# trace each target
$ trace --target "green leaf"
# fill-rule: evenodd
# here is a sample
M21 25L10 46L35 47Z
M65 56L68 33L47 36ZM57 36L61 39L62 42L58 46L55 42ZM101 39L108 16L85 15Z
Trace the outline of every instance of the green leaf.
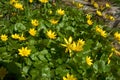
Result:
M46 62L48 61L46 57L47 54L48 56L47 55L48 59L50 57L48 51L45 49L43 50L39 53L38 57L41 61Z
M30 39L29 41L29 45L34 45L36 43L34 39Z
M30 55L30 58L34 61L38 61L39 60L36 55L35 53L34 53ZM37 51L36 53L38 53Z
M32 65L32 61L28 58L25 59L27 65L30 65L28 66Z
M21 23L16 23L14 27L14 30L20 32L27 30L26 29L26 27Z
M6 47L0 47L0 52L5 52L6 51Z
M97 73L98 71L98 67L99 69L98 65L98 61L96 61L93 65L94 72Z
M40 77L39 72L39 70L32 68L30 71L30 76L31 74L32 78L31 80L38 80L37 76L38 77Z
M105 61L101 60L100 61L96 61L93 66L93 67L95 71L95 73L100 72L100 73L109 71L109 67L106 65L105 66ZM106 69L107 67L108 69Z
M89 48L91 48L93 43L94 43L92 39L89 39L85 41L84 50L84 51L89 50L91 49Z
M102 44L98 41L97 40L96 47L93 49L96 50L97 50L97 49L102 47Z
M25 75L28 74L28 69L29 71L30 66L24 66L23 68L23 72L21 72Z
M48 54L48 50L46 49L44 49L39 53L44 54Z
M63 60L59 58L55 61L59 64L62 64L63 62Z
M51 76L50 68L46 65L44 67L43 65L42 72L42 78L47 78L47 80L49 80Z

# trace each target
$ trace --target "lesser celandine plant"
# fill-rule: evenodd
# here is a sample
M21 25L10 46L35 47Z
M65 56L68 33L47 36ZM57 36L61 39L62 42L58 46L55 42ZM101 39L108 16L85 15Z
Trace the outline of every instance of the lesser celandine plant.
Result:
M107 26L105 26L103 22L98 18L102 16L101 13L97 11L96 16L91 13L87 13L80 8L84 8L84 4L76 2L77 6L73 8L69 6L64 5L59 2L56 2L56 5L52 5L52 1L48 0L12 0L8 1L2 0L0 2L0 15L2 15L0 18L0 79L3 80L60 80L119 80L120 76L120 53L119 48L111 44L115 42L119 44L120 40L120 34L119 30L112 30ZM99 10L98 4L94 2L94 6ZM110 5L106 4L106 6L108 9Z

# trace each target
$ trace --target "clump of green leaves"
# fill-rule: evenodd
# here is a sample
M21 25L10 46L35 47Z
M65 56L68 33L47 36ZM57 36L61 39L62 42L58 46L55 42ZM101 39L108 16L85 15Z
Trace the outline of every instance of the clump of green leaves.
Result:
M25 80L61 80L68 73L72 74L79 80L107 80L111 79L115 80L119 79L120 75L119 76L120 71L119 66L120 68L120 61L119 56L114 53L116 52L112 50L113 46L111 44L115 39L114 40L114 35L113 35L115 31L111 32L111 29L101 24L105 24L104 23L103 21L100 25L101 22L97 22L96 15L91 15L91 19L93 23L92 25L88 25L86 15L83 11L76 8L72 8L68 6L65 6L61 7L57 5L58 3L56 5L52 5L52 2L42 3L36 0L31 3L27 0L23 0L19 1L23 6L23 10L21 10L17 8L12 5L7 1L2 0L0 3L0 15L0 28L0 67L5 67L8 73L5 75L4 79L6 80L10 79ZM65 38L68 39L71 35L73 43L74 42L79 41L77 40L81 39L86 42L85 43L83 47L83 50L79 51L75 51L71 50L71 51L66 53L65 51L65 47L64 47L60 44L63 44L65 40L66 42ZM106 31L107 36L105 37L101 36L102 32L100 33L96 31L96 26L99 25L102 30ZM30 28L35 28L36 32L35 36L32 36L29 32ZM33 26L31 22L31 21L35 19L39 22L37 26ZM2 34L6 34L8 39L5 41L2 40L5 39L1 37ZM16 39L15 39L11 36L16 33L20 36ZM58 15L60 14L55 11L60 10L64 10L64 14L60 12L60 13L64 15ZM21 56L20 54L19 56L20 50L22 54L25 54L30 52L30 54L26 56ZM47 34L49 30L53 31L54 34L51 33ZM27 47L27 49L20 49L23 47ZM48 36L51 36L55 38L51 38ZM112 56L109 55L113 52ZM25 40L20 40L23 39L24 36ZM89 63L93 63L91 64L89 66ZM68 47L71 45L67 46Z

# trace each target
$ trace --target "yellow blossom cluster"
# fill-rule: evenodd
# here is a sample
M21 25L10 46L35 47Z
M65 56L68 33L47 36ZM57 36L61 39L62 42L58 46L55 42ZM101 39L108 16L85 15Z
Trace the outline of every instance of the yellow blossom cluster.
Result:
M102 5L98 4L99 3L94 0L91 0L91 4L97 9L101 9L102 10L106 8L110 8L111 7L109 3L107 1L104 6L102 3Z
M110 59L112 56L114 52L117 56L120 56L120 51L117 50L117 49L113 47L111 50L112 50L112 51L108 57L108 64L110 64L111 60Z
M37 31L36 32L35 28L30 28L29 31L28 31L31 36L35 36ZM32 26L36 26L35 27L39 25L39 23L37 19L32 19L31 22Z
M77 78L76 78L72 75L71 75L68 73L66 77L63 77L63 80L77 80Z
M77 5L76 3L77 8L82 8L84 5L82 3L78 3Z
M10 36L14 39L17 39L21 41L27 40L26 39L23 34L20 35L16 33L14 34L13 34Z
M60 8L56 10L56 14L63 16L65 13L66 12L62 9ZM49 20L50 23L54 25L57 24L59 20L53 18ZM47 11L50 13L48 14L52 14L52 10Z
M113 53L114 53L118 56L120 56L120 50L119 52L116 48L112 48Z
M13 34L10 36L14 39L17 39L21 41L27 40L26 39L23 34L23 33L20 35L16 33L14 34ZM36 31L35 28L30 28L30 30L28 31L31 36L35 36L36 35ZM7 41L8 40L8 36L6 34L2 34L0 37L2 41ZM33 21L33 25L36 26L38 25L38 23L35 19L35 21Z
M102 16L102 12L99 10L97 10L96 13L98 16Z
M13 34L10 36L14 39L19 39L19 34L15 34L17 33Z
M29 33L31 36L35 36L36 35L36 31L35 28L30 28Z
M108 2L104 5L106 5L106 8L111 8L110 4Z
M93 2L93 6L98 9L99 7L99 6L97 2Z
M34 0L29 0L30 3L34 2L32 1Z
M19 0L10 0L10 4L14 6L16 8L22 10L24 10L23 5L19 2L17 1Z
M93 21L91 19L92 16L89 14L86 15L87 20L87 24L90 25L94 24L93 23Z
M58 8L56 12L58 13L56 14L63 15L65 14L65 11L60 8L59 10Z
M106 14L105 17L105 18L110 20L113 21L116 19L111 15Z
M77 2L73 0L72 3L72 4L78 8L83 8L84 5L82 3L78 2Z
M110 4L107 2L104 3L106 4L101 4L98 2L94 0L91 0L91 4L92 4L95 9L96 7L96 14L101 17L103 16L102 10L103 11L107 8L111 8ZM109 18L114 19L112 17Z
M26 39L23 35L22 33L20 37L20 35L15 33L16 34L12 34L11 36L13 39L17 39L21 41L27 40ZM8 40L8 36L6 34L2 34L0 37L2 41L7 41Z
M96 26L96 32L100 33L101 36L106 37L107 37L107 35L106 31L105 31L102 29L97 25Z
M19 53L18 54L22 56L28 57L29 54L30 56L31 50L29 49L26 48L28 47L23 47L20 49L18 49Z
M120 44L120 33L116 32L114 34L115 40L116 38L119 42Z
M109 65L111 61L110 58L112 57L113 53L114 52L110 53L110 55L108 57L108 63ZM113 50L113 49L112 48L112 50Z
M38 26L39 24L38 20L37 19L33 19L32 21L31 19L31 24L34 26Z
M42 3L46 3L50 0L38 0Z
M54 25L58 23L58 20L52 19L50 20L51 24L53 24Z
M8 40L8 36L5 34L3 34L0 36L2 41L7 41Z
M50 13L48 14L52 14L52 10L47 11Z
M83 47L85 43L86 42L81 39L80 39L76 42L73 41L72 46L72 50L75 51L79 51L83 50Z
M10 3L11 5L18 2L18 0L10 0Z
M52 30L48 30L46 34L47 34L47 36L51 39L56 39L56 35L54 31L53 33Z
M93 63L91 62L94 61L90 58L92 57L86 56L86 62L90 67Z
M84 41L81 39L80 39L76 42L73 41L71 35L68 40L65 38L64 37L65 44L60 44L64 47L66 47L66 48L65 52L69 52L71 56L71 52L74 51L79 51L83 50L83 47L85 43L85 41Z

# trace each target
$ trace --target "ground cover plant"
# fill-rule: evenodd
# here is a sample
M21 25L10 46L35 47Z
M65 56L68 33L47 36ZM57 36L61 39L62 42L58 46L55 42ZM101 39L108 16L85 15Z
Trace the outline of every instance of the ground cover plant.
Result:
M90 2L96 10L94 14L83 10L84 5L80 3L76 2L71 3L75 5L75 9L69 6L63 6L60 2L52 3L52 1L46 0L1 0L0 3L0 79L3 80L119 80L120 76L120 56L119 47L114 45L113 43L118 44L120 43L120 29L112 29L108 26L104 25L105 23L102 18L103 16L102 11L110 8L110 4L106 3L101 10L100 5L98 5L96 1ZM111 15L107 13L105 19L113 21L116 19Z

